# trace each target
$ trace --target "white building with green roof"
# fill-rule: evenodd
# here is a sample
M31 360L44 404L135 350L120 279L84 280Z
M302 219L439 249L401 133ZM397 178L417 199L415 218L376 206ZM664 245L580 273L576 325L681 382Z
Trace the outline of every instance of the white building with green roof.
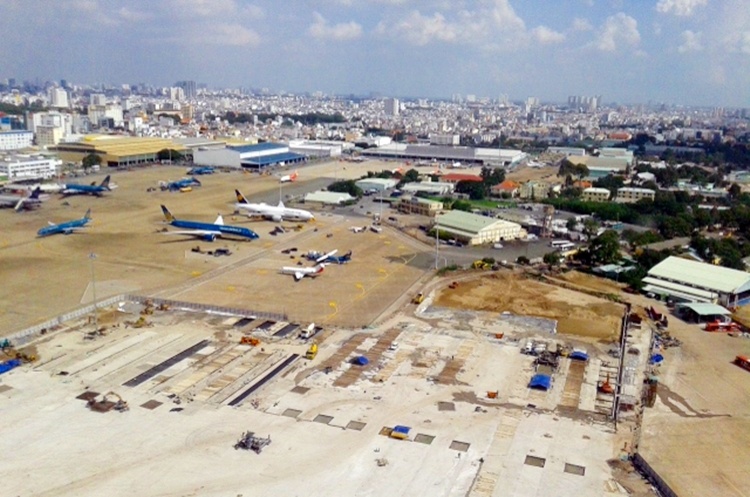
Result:
M436 226L438 230L451 236L460 242L469 245L485 244L517 239L525 236L525 232L519 224L499 219L454 210L436 216Z

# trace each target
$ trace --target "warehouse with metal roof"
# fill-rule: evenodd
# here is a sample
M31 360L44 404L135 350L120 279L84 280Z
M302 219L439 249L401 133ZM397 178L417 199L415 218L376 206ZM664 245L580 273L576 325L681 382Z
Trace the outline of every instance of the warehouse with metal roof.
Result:
M517 239L523 237L525 233L519 224L499 219L483 216L461 211L449 211L436 217L436 226L439 232L450 236L463 244L474 245Z
M696 302L717 303L730 308L744 305L750 303L750 273L673 256L671 256L652 268L643 280L645 292L649 292L667 297L680 302Z
M306 156L290 152L288 145L269 142L249 145L229 146L225 148L199 149L194 152L193 159L194 163L199 166L228 167L234 168L261 169L271 166L292 164L306 161Z
M64 161L73 162L81 162L87 155L94 154L102 158L102 165L114 167L125 167L133 165L152 163L156 162L158 154L161 150L170 149L183 153L189 150L185 147L168 139L149 137L135 137L115 135L87 135L79 142L62 142L49 149L54 152Z
M519 162L526 157L526 153L519 150L486 148L427 145L417 145L398 143L391 143L377 148L371 148L363 151L362 155L388 159L419 160L454 161L470 164L480 164L494 166L510 166Z

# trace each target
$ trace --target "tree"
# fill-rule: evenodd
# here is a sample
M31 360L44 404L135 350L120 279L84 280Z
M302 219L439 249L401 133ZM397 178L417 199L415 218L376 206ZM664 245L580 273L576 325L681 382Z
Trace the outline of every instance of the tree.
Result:
M500 168L488 167L484 166L486 167L482 167L480 175L487 190L489 190L491 187L501 183L505 180L505 173L504 169Z
M462 180L456 184L455 191L458 193L468 194L471 200L481 200L485 198L486 194L486 188L483 182L471 181Z
M549 266L552 267L552 266L556 266L560 264L560 259L561 257L559 253L555 252L550 252L543 255L543 262Z
M570 231L575 231L578 225L578 221L573 216L566 221L566 228Z
M620 259L619 235L614 230L608 230L603 233L592 240L587 251L587 261L590 266L617 263Z
M741 188L737 183L733 183L729 188L728 192L731 199L738 199L742 192L741 193Z
M161 149L157 154L157 160L162 161L179 161L183 159L183 155L175 149Z
M596 234L598 232L599 226L598 222L592 218L586 218L583 222L583 228L582 232L587 238L587 240L591 240Z
M530 264L530 260L526 257L522 255L523 256L518 256L516 260L516 263L522 265L526 265Z
M345 193L349 193L353 197L360 198L364 195L362 189L357 186L353 180L344 180L335 182L328 186L328 191Z
M88 170L95 165L100 165L102 161L101 157L99 155L92 153L87 154L82 160L82 166L84 170Z
M412 168L405 172L401 181L403 183L417 182L419 179L419 172L415 169Z

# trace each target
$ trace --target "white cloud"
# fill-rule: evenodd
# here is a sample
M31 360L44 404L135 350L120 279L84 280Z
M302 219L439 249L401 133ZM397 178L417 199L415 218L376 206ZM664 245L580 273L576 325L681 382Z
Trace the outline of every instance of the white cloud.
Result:
M538 26L531 31L532 36L541 44L551 44L564 42L566 38L564 34L553 30L545 26Z
M619 45L623 45L636 46L640 41L640 35L637 25L637 21L633 18L621 12L607 18L598 35L595 45L600 51L613 52L617 50Z
M172 0L168 6L169 11L175 15L192 19L201 18L225 18L241 16L243 17L258 18L263 17L263 10L252 4L244 5L240 5L237 0Z
M153 18L153 14L136 10L126 7L122 7L117 11L117 15L123 20L129 22L136 22L145 21Z
M659 0L656 6L657 11L664 14L672 14L678 16L691 16L696 8L707 5L708 0Z
M441 12L435 12L429 16L415 9L403 18L389 22L382 20L374 32L385 37L398 37L410 43L421 46L434 42L453 43L460 43L492 49L505 49L512 48L530 39L524 22L515 12L508 0L488 0L480 2L480 7L474 10L463 9L450 16ZM548 28L543 28L549 30L541 35L550 35L555 32Z
M683 53L699 51L703 49L703 46L701 40L702 36L701 32L694 32L690 30L686 30L681 33L682 42L678 48L678 53Z
M575 18L572 23L572 31L589 31L593 30L593 27L589 21L585 19L581 18Z
M163 41L184 45L193 45L204 46L208 45L227 46L256 46L261 43L261 38L257 32L242 25L235 23L216 22L211 24L202 23L200 29L186 31L179 35L165 38Z
M313 12L314 21L308 30L309 34L315 38L320 39L343 40L350 40L358 38L362 35L362 26L353 21L332 25L331 26L321 14Z
M423 46L433 41L448 42L454 41L458 38L456 25L448 23L442 14L436 12L432 17L424 16L417 11L412 11L407 17L394 25L389 27L381 22L376 29L377 34L385 35L392 33L403 38L407 41L415 45Z

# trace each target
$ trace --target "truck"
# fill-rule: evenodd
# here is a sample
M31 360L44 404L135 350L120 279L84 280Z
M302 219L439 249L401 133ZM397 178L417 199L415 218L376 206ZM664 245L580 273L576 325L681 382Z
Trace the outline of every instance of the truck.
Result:
M750 360L747 356L741 355L737 355L734 361L734 364L738 365L740 367L749 371L750 371Z
M301 339L308 339L312 337L316 334L316 330L315 325L316 324L312 323L310 325L301 331L300 336Z
M313 360L317 356L318 348L317 344L316 343L312 343L308 349L306 353L305 358L309 360Z

